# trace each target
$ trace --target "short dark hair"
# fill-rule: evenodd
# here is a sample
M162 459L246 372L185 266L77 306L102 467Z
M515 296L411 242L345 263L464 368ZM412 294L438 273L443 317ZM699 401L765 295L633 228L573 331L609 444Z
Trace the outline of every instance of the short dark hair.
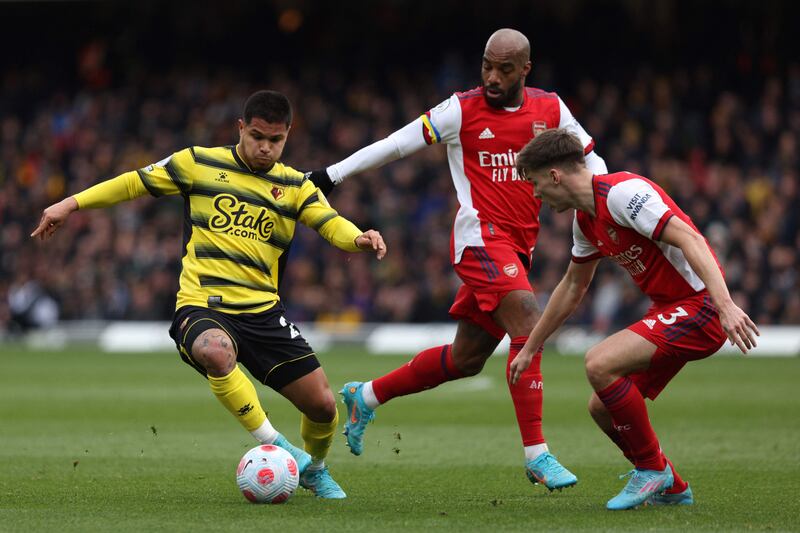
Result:
M258 117L269 123L285 123L287 127L291 125L292 121L292 110L291 105L287 97L280 92L269 90L261 90L252 94L245 102L243 113L244 123L249 124L254 117Z
M578 137L562 128L544 131L531 140L518 154L516 160L517 171L522 177L527 170L535 172L548 168L570 166L585 165L584 148Z

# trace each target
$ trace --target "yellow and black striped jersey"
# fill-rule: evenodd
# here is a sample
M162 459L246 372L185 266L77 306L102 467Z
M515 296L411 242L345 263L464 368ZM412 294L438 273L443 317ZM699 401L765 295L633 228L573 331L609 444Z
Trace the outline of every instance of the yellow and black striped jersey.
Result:
M184 198L184 249L177 306L193 305L214 308L227 313L259 312L269 309L278 301L278 260L292 240L297 221L312 228L334 245L346 251L360 251L353 241L362 231L331 208L324 196L301 172L277 162L268 172L252 171L239 156L234 146L212 148L190 147L148 167L124 174L75 195L79 208L102 207L149 193L156 196L181 194Z

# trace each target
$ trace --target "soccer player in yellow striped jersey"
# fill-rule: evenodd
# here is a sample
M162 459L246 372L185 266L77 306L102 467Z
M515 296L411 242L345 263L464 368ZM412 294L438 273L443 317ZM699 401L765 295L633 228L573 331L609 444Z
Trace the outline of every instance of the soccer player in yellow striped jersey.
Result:
M258 91L249 97L238 123L240 136L238 145L212 148L190 147L149 166L117 176L48 207L31 237L50 238L74 210L105 207L148 194L158 197L181 194L185 201L185 212L182 269L176 309L170 333L183 360L205 376L218 399L260 443L277 445L289 451L297 459L302 485L323 498L345 498L345 493L330 475L325 460L339 419L334 396L315 354L293 324L287 321L277 292L279 258L292 241L297 221L314 229L337 248L353 252L369 249L381 260L387 249L379 231L362 231L331 208L321 191L298 171L279 162L291 126L292 112L288 98L274 91ZM301 430L305 451L294 446L270 424L253 385L237 365L240 361L254 377L286 397L301 411Z

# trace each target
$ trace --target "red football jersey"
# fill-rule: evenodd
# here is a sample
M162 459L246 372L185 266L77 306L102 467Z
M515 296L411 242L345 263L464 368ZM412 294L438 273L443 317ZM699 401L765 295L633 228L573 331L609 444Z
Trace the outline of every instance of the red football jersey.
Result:
M656 303L668 303L690 296L705 289L705 285L688 263L681 249L659 241L665 226L671 217L676 216L698 231L691 220L659 186L647 178L627 172L593 176L593 184L596 213L594 217L577 209L573 226L573 262L586 262L603 256L610 257L626 269L640 289Z
M533 186L516 174L516 155L535 135L547 129L559 127L566 128L579 137L587 154L593 149L593 141L571 114L557 94L533 88L525 88L523 104L519 107L499 109L488 106L483 95L483 87L456 94L421 116L426 144L446 143L450 170L460 206L454 224L451 242L451 260L458 264L465 248L471 246L484 247L484 241L489 235L505 237L519 253L530 256L536 243L539 227L538 218L541 202L533 197Z

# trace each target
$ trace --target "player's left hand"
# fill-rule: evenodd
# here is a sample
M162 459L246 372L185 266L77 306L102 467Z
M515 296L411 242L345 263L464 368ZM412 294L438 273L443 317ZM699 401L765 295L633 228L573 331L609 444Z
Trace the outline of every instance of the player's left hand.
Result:
M731 345L737 345L744 355L751 349L757 347L755 337L760 335L758 328L746 313L731 301L726 305L719 308L718 313L722 327L730 341Z
M381 234L375 230L369 230L355 238L355 243L361 250L372 250L376 251L376 256L379 261L387 254L387 248Z

